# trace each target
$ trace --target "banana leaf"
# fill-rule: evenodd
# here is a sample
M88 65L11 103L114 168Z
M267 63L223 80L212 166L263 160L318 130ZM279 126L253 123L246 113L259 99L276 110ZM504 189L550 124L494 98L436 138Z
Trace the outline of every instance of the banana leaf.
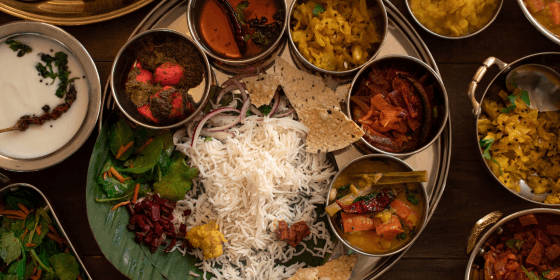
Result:
M116 122L117 117L114 113L111 118L106 122L96 142L89 164L88 171L86 197L87 216L94 236L104 255L116 268L129 278L137 280L146 280L169 279L173 280L202 279L203 272L194 265L201 261L188 253L185 257L178 251L167 253L163 252L164 247L160 247L156 253L152 254L149 248L134 242L134 233L125 228L129 221L130 216L125 207L120 207L116 211L110 212L112 205L108 204L95 202L95 198L105 198L104 193L101 187L97 182L97 177L100 173L106 160L112 156L109 145L108 133L110 125ZM330 256L328 254L325 258L313 257L308 251L294 258L282 265L289 265L299 262L305 262L310 266L321 266ZM312 240L306 242L307 247L311 249L315 247L323 248L326 241L319 239L316 246ZM324 205L317 205L317 212L320 217L324 211ZM327 214L319 219L327 224ZM193 272L202 277L195 277L188 273ZM302 244L295 249L301 250ZM334 233L330 235L334 239ZM208 278L212 276L207 274Z

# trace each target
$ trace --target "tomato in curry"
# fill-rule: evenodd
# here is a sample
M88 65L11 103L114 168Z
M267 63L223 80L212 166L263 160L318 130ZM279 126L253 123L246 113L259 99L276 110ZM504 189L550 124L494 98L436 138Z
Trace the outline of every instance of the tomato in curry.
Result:
M377 190L379 194L388 187L395 194L391 203L380 211L370 212L363 214L350 214L340 211L332 218L339 235L351 244L364 252L374 254L382 254L394 251L408 243L418 232L422 226L424 213L424 204L422 187L420 183L408 183L404 184L379 185ZM372 182L363 178L357 178L354 174L401 172L410 171L395 163L378 158L360 161L345 169L338 177L332 186L338 190L337 199L347 193L346 189L349 184L359 189L367 187Z
M524 2L531 14L542 26L554 34L560 37L560 3L554 0L524 0Z

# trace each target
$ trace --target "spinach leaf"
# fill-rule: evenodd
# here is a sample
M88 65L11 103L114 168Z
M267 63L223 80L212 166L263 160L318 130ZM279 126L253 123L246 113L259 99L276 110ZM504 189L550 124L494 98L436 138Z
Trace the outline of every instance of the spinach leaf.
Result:
M57 276L62 280L75 280L80 273L79 270L79 266L77 261L75 257L69 254L60 254L54 255L48 259L52 266Z
M173 136L171 132L169 130L165 130L162 134L155 136L157 137L153 140L157 139L161 139L162 140L163 152L164 153L169 157L170 157L174 150Z
M8 232L0 229L0 256L5 263L8 264L17 259L21 254L20 243L18 239L13 232Z
M138 126L134 131L134 152L136 152L145 144L147 140L156 136L157 136L157 130L150 129L144 128L146 127Z
M24 205L29 209L36 208L36 205L43 201L39 198L37 193L29 191L27 188L23 190L19 190L14 192L10 192L5 198L5 202L9 209L19 210L18 202Z
M41 226L41 234L38 234L38 232L35 232L32 238L31 244L32 243L37 245L30 247L25 247L25 251L29 251L30 249L37 248L43 241L49 231L50 231L48 227L48 223L45 219L41 217L39 220L38 226ZM28 240L24 240L25 243ZM27 235L25 238L28 239Z
M33 262L29 262L26 266L26 267L24 275L24 279L28 279L33 275L33 271L36 266L35 266Z
M104 180L101 175L98 179L98 183L105 192L108 198L113 198L122 196L129 193L134 187L134 180L130 179L126 180L123 184L118 180L116 178L107 176Z
M108 132L109 140L109 146L113 155L116 157L121 147L126 147L129 143L134 141L134 132L130 126L126 122L123 118L120 118L119 121L112 125ZM133 153L133 149L132 146L124 153L117 159L123 161L129 158Z
M314 16L319 16L319 13L321 13L325 12L325 10L321 5L317 4L316 5L313 10L312 12Z
M184 159L185 155L177 153L173 156L168 175L163 176L162 180L153 184L154 191L158 193L161 197L175 201L183 199L187 191L191 189L192 183L192 179L198 177L198 170L195 168L189 168Z
M161 139L154 139L154 141L141 151L139 153L137 157L133 159L132 164L133 167L124 169L121 168L117 169L119 172L123 172L137 174L141 174L146 172L152 170L157 163L160 155L163 150L163 144Z
M28 53L30 53L32 52L32 48L18 41L16 41L12 39L9 39L4 42L9 45L10 49L11 49L15 52L19 52L17 54L18 57L21 57Z

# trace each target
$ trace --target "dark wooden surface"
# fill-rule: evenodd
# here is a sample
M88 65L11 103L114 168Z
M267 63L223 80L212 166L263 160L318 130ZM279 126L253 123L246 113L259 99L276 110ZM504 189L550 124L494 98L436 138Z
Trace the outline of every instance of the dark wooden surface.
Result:
M390 0L407 18L421 36L437 62L449 96L453 138L451 165L445 191L437 209L423 234L399 262L379 279L464 279L468 257L465 253L466 240L472 226L479 218L492 211L499 210L507 214L526 209L538 207L511 194L497 183L486 170L479 158L475 137L475 121L466 94L469 82L482 61L490 56L495 56L508 63L533 53L560 51L560 47L536 31L524 16L515 0L506 0L496 21L482 33L470 38L461 40L447 40L436 37L426 32L415 23L406 9L404 0ZM16 173L0 170L16 182L25 182L35 185L47 195L89 271L94 279L126 279L103 256L92 235L86 215L85 198L86 175L91 152L97 136L95 131L82 148L64 162L42 171L30 173ZM107 81L112 61L135 27L155 5L151 4L133 13L118 19L86 26L62 27L83 43L95 61L100 74L102 85ZM479 87L478 97L498 70L491 69ZM0 12L0 25L18 19Z

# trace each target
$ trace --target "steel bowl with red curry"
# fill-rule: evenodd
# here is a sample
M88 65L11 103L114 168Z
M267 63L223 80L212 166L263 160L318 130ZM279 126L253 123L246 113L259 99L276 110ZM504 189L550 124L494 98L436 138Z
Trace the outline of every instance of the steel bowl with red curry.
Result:
M325 208L331 219L331 223L341 238L360 251L368 254L381 255L395 252L406 245L417 236L423 225L426 204L425 195L420 182L427 182L427 171L410 171L395 162L383 159L365 159L354 163L342 171L333 184L329 198L330 205Z
M353 119L365 132L363 139L379 150L391 153L404 153L416 150L428 143L438 128L439 118L445 118L447 113L444 106L444 102L438 96L442 96L439 83L432 73L423 68L410 63L401 63L397 60L394 64L389 61L382 61L374 63L365 70L360 73L353 86L350 98L350 113Z

